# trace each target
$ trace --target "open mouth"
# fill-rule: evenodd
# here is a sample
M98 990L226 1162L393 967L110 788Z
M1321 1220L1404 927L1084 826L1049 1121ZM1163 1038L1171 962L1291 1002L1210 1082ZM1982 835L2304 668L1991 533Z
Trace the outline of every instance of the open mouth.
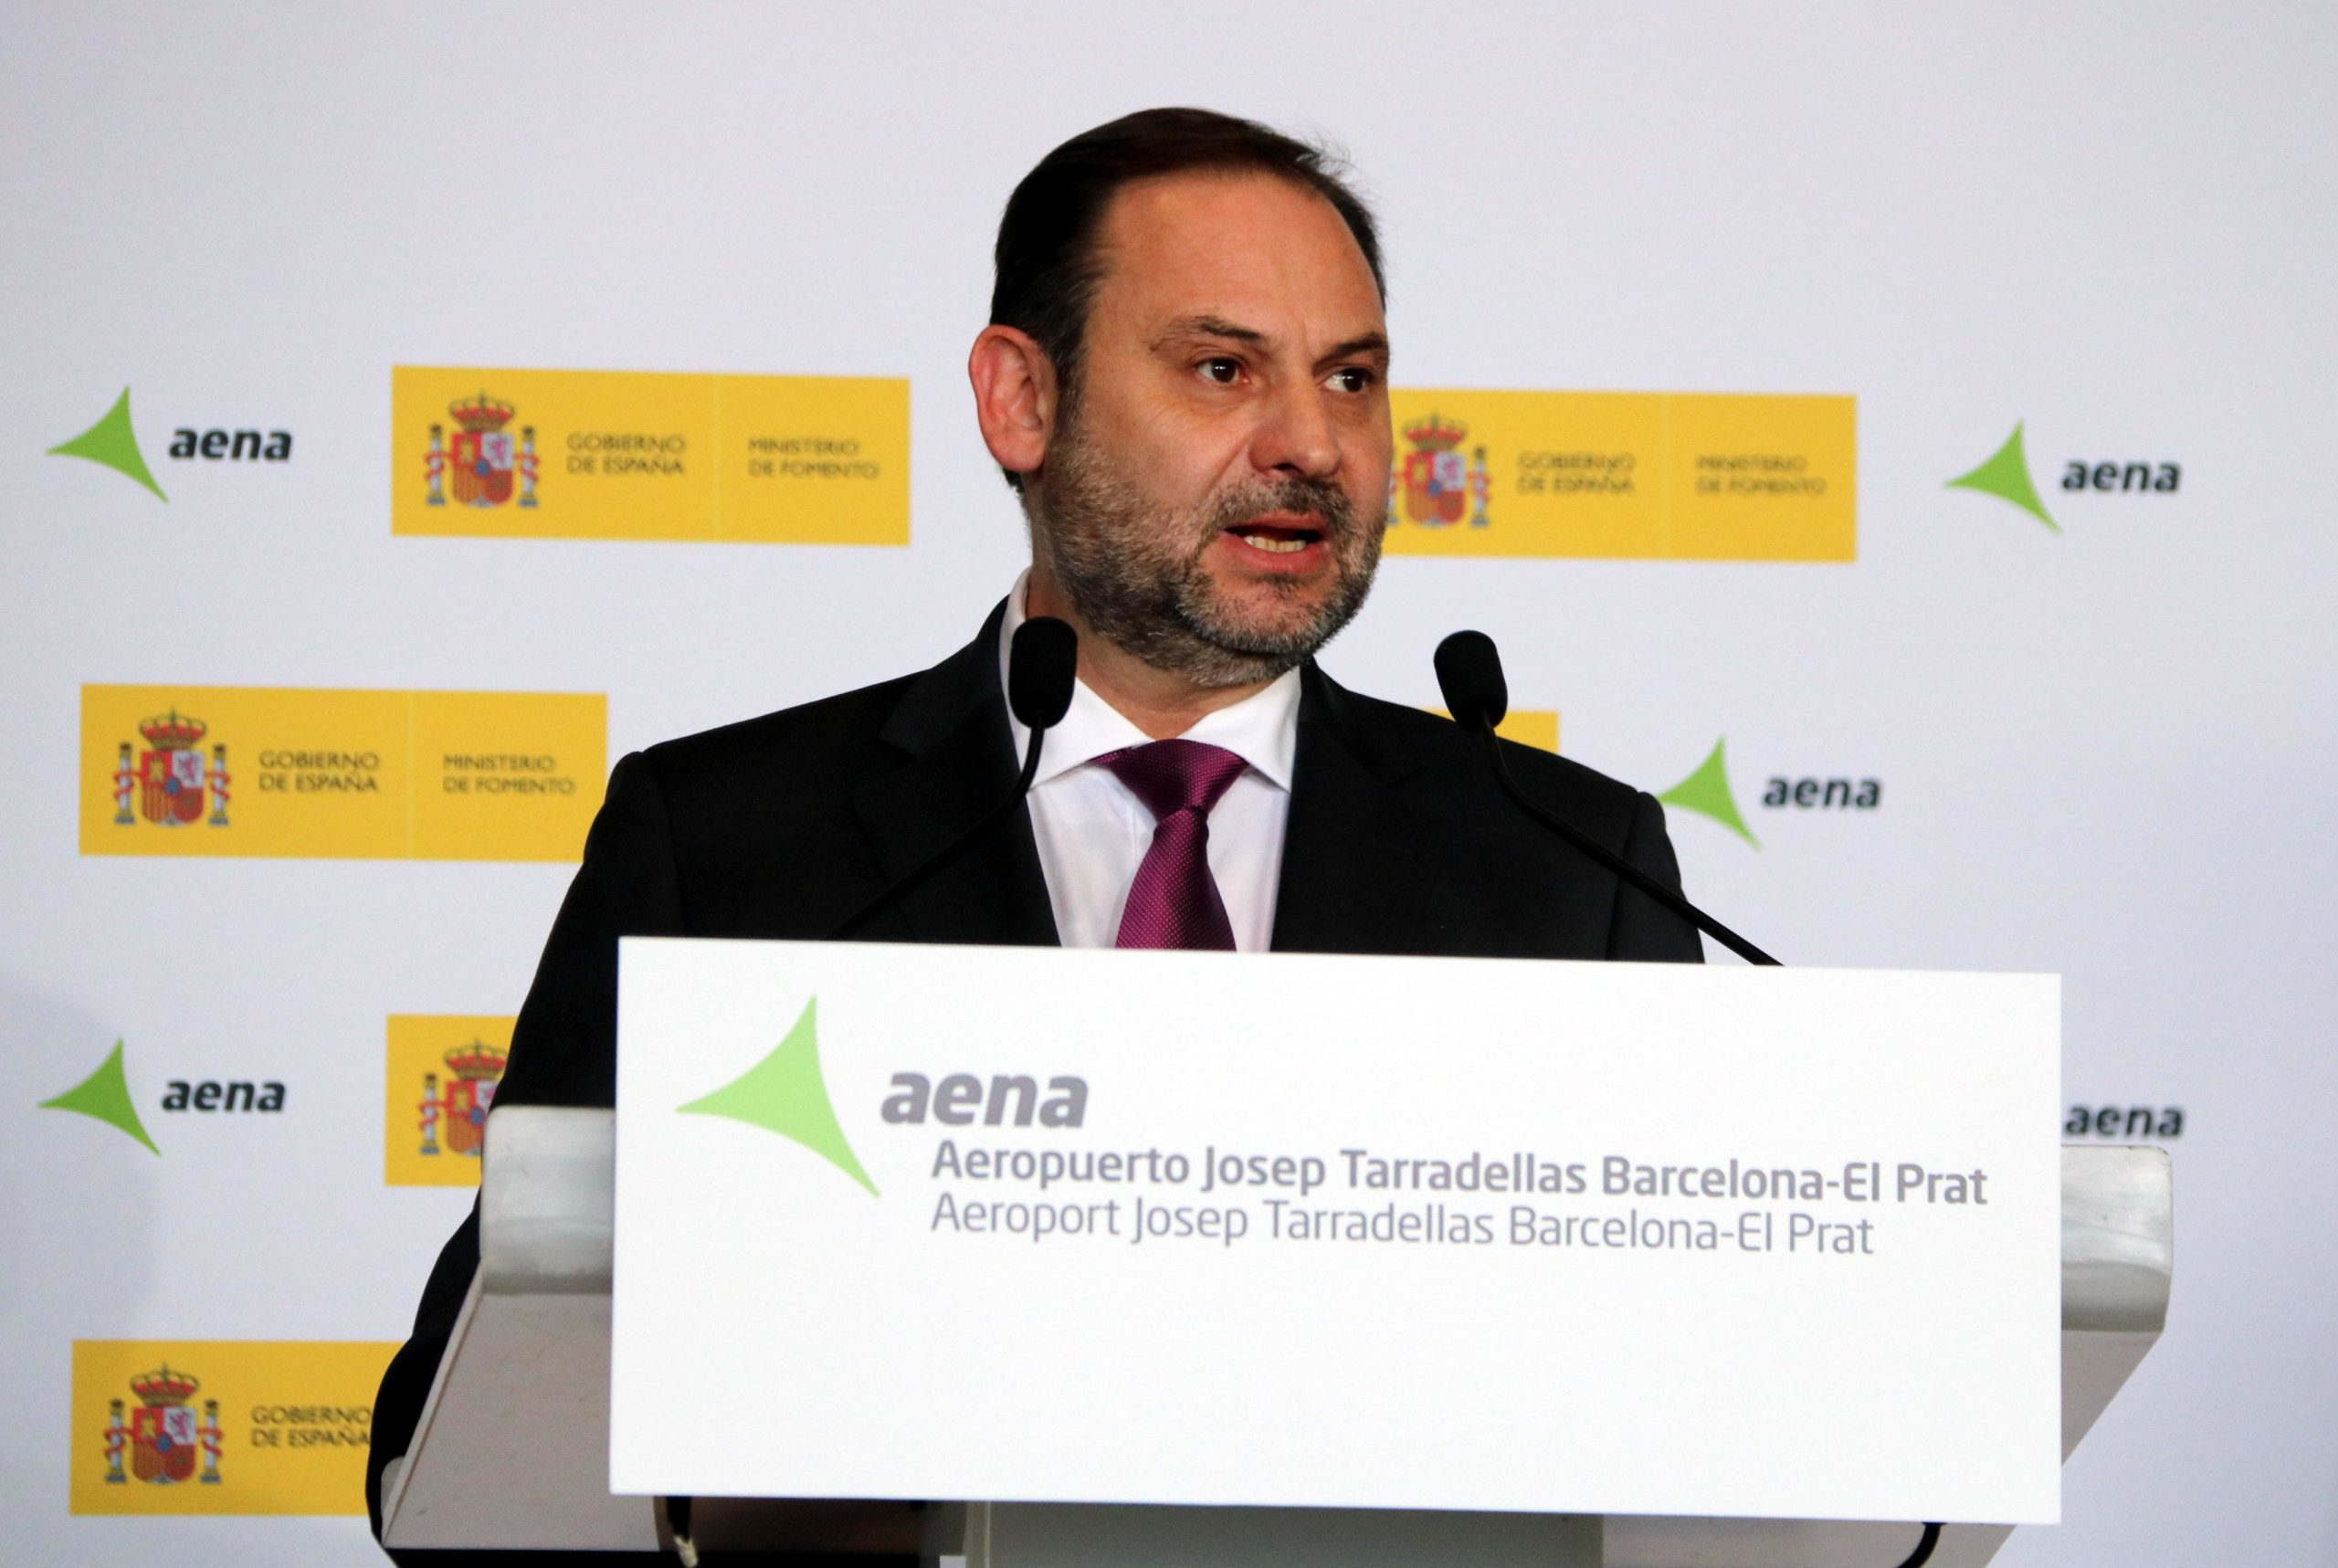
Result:
M1267 554L1294 555L1324 540L1324 529L1311 518L1291 514L1273 514L1246 521L1230 526L1225 531L1243 544Z

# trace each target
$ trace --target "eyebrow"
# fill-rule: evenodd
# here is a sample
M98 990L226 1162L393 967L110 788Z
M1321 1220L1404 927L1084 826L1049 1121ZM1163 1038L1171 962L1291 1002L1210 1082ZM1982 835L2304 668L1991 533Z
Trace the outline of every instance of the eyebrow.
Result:
M1390 351L1386 335L1377 331L1372 331L1344 341L1333 346L1322 356L1322 362L1364 355L1376 355L1385 359Z
M1157 348L1180 338L1206 337L1226 339L1254 344L1264 344L1269 342L1267 334L1257 330L1240 326L1217 317L1204 315L1184 318L1171 324L1154 342Z
M1156 349L1184 338L1214 338L1265 346L1272 342L1267 333L1213 316L1203 315L1180 319L1155 339ZM1388 356L1389 345L1385 333L1371 331L1343 341L1318 357L1319 363L1362 355Z

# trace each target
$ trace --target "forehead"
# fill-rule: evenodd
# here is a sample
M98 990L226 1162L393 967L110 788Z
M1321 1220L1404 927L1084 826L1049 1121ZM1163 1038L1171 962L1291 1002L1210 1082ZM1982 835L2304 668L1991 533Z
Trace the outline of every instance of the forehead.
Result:
M1367 260L1344 220L1325 196L1304 185L1268 173L1207 171L1133 181L1115 194L1099 232L1100 279L1095 308L1140 325L1146 320L1208 312L1259 327L1315 328L1343 337L1382 327L1381 301Z

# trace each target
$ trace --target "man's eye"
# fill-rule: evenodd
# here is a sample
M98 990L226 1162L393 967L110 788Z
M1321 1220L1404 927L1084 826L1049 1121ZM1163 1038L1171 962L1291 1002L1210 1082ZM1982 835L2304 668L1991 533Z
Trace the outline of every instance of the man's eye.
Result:
M1206 379L1221 385L1231 385L1238 379L1241 368L1238 362L1229 357L1218 356L1204 360L1197 367L1200 374Z
M1336 372L1329 378L1332 384L1343 392L1360 393L1369 390L1374 381L1374 372L1362 367L1348 367Z

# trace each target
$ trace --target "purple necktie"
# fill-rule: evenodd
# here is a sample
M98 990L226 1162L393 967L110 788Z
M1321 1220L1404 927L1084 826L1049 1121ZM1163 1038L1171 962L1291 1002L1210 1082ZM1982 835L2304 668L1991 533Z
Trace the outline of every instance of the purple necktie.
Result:
M1241 756L1219 747L1185 740L1167 740L1121 750L1101 759L1156 817L1155 836L1132 882L1115 946L1120 947L1232 951L1236 948L1228 916L1207 862L1207 814L1247 765Z

